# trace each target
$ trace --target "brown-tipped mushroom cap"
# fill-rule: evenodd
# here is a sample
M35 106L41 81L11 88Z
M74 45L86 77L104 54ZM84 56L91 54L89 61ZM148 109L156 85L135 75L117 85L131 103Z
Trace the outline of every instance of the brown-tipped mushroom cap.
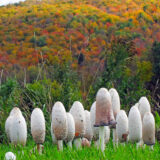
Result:
M115 120L116 118L116 116L120 110L120 100L119 95L116 89L112 88L109 90L109 92L111 96L112 108L114 116Z
M62 103L60 102L56 102L53 107L52 112L52 124L53 132L57 140L64 140L66 138L67 134L67 117L65 109Z
M36 108L35 108L32 113L31 116L31 132L34 140L36 144L43 144L43 143L45 139L45 121L43 113L41 110L42 109Z
M73 114L67 113L67 119L68 131L67 136L65 140L67 142L69 142L73 140L75 135L75 124L74 119L72 115Z
M97 93L96 98L96 120L95 127L104 126L114 125L116 123L115 120L114 121L112 114L113 116L112 110L111 97L107 89L105 88L100 88Z
M75 137L83 137L85 133L85 121L84 108L82 104L78 101L75 101L72 106L70 110L70 112L72 115L74 119L75 123Z
M90 113L89 111L85 110L85 131L84 138L89 139L87 140L91 141L93 136L93 132L91 126Z
M134 142L139 142L141 140L142 136L142 125L141 116L139 111L137 107L134 106L130 109L128 118L129 132L129 141Z
M155 122L154 117L151 112L146 112L143 118L143 133L142 131L143 135L143 138L144 144L150 145L154 145L155 143Z
M145 97L141 97L139 101L138 109L139 109L141 116L143 122L143 118L146 112L151 112L151 109L150 104L147 98Z
M91 125L93 133L93 139L94 141L98 140L99 136L99 128L95 127L94 127L96 115L96 102L94 102L91 107L90 111L90 115Z
M18 115L22 114L21 110L17 107L14 107L11 111L9 115L9 116L13 116L15 114L20 114Z
M127 141L128 131L128 118L125 111L124 110L120 110L120 111L117 115L116 119L117 125L116 126L116 130L118 138L118 139L120 142L124 142Z

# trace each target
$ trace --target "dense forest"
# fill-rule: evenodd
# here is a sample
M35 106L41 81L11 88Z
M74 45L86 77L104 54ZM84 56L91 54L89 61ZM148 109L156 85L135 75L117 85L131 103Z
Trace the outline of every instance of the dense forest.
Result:
M141 96L146 96L149 100L152 106L152 110L156 116L156 123L160 125L160 118L157 113L160 113L160 15L160 4L159 0L80 0L45 0L41 1L35 0L28 0L17 4L0 7L0 115L0 141L5 140L4 129L4 122L11 108L18 106L24 112L26 120L29 120L29 116L34 107L38 107L42 108L45 114L49 129L50 115L53 104L57 101L61 101L68 111L75 100L81 101L86 109L89 109L94 101L97 90L101 87L112 88L116 88L120 95L121 99L121 107L127 110L139 100Z

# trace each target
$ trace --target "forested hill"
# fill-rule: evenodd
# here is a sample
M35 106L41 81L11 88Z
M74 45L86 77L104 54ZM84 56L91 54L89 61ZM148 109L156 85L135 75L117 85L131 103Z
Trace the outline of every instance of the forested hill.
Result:
M0 77L5 80L6 77L16 77L22 83L32 83L36 81L41 80L45 77L48 85L50 82L59 89L64 89L61 91L55 91L56 94L54 100L58 100L61 95L65 100L66 104L70 103L78 98L74 95L79 95L89 107L93 101L98 88L103 86L107 88L114 87L118 90L122 99L123 106L128 106L137 102L140 97L145 95L150 97L155 106L159 105L158 91L157 86L159 86L159 73L160 67L159 63L160 57L160 0L44 0L40 1L36 0L28 0L17 4L0 7Z

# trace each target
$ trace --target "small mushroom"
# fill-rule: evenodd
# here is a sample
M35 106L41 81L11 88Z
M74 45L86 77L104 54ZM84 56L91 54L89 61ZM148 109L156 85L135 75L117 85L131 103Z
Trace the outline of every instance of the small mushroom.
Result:
M119 141L122 142L126 142L127 141L128 131L128 118L125 111L124 110L120 110L120 111L117 115L116 119L117 125L116 126L116 130L118 138Z
M14 111L14 115L13 113L12 117L13 115L12 122L10 125L9 136L10 134L11 143L15 145L20 144L24 146L26 144L27 136L27 127L26 122L21 112L18 111L20 111L19 108L15 108Z
M72 140L74 139L75 133L75 124L74 119L72 115L73 114L67 113L67 122L68 128L67 126L68 130L67 136L65 140L70 148L72 148Z
M155 143L155 120L153 114L150 112L146 112L143 118L143 140L144 144L151 146L152 149L153 147L153 146Z
M134 106L130 109L128 119L129 124L128 122L129 128L129 141L132 142L140 142L142 138L142 125L141 116L139 111L137 107ZM139 145L138 143L137 145Z
M7 152L5 155L5 160L16 160L16 156L11 152Z
M94 142L96 148L97 146L98 148L98 143L99 139L98 141L99 137L99 128L94 126L96 117L96 102L94 102L91 107L90 112L90 116L91 126L93 134L93 138L92 138Z
M44 143L45 137L45 119L43 113L40 108L36 108L32 111L31 118L31 130L32 136L34 140L37 145L37 149L40 154L42 153L43 146L42 144Z
M141 116L142 122L143 120L143 118L146 112L151 112L151 109L150 104L147 98L145 97L141 97L139 101L138 109L139 109Z
M58 146L58 150L63 150L63 139L64 141L67 135L67 117L65 109L62 103L60 102L56 102L53 107L52 110L52 126L53 132L57 140Z
M82 104L78 101L75 101L72 106L70 110L70 112L72 115L74 119L75 123L75 138L74 142L77 149L80 149L81 147L81 137L83 137L85 133L85 121L84 108Z
M90 143L87 138L82 138L82 147L90 147Z
M111 126L117 123L115 121L113 118L113 114L111 101L111 97L107 89L106 88L102 88L98 90L96 97L96 121L94 126L97 127L99 127L99 144L102 151L103 152L105 148L104 137L105 129L104 131L104 126Z
M91 126L90 113L89 111L85 110L84 114L85 112L85 131L84 138L88 139L88 141L91 141L93 136L93 132Z

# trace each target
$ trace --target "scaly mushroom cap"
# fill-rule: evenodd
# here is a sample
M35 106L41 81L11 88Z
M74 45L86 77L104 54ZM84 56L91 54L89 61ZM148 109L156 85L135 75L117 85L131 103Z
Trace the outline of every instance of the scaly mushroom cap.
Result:
M146 112L151 112L151 109L150 104L147 98L145 97L141 97L139 101L139 106L138 106L141 116L143 122L143 118Z
M24 145L26 144L27 136L27 127L26 122L22 114L17 110L17 114L16 112L13 116L12 122L11 124L9 134L10 132L11 143L15 145L19 144Z
M67 142L72 141L74 139L75 133L75 124L74 119L72 115L73 114L67 113L67 119L68 131L67 136L65 140Z
M54 134L52 126L53 126L51 121L51 132L52 140L53 144L57 144L57 140Z
M116 116L120 110L120 100L119 95L116 89L112 88L109 90L109 92L111 96L112 108L114 116L115 120L116 118Z
M85 121L84 108L82 104L78 101L75 101L72 106L70 110L70 112L72 115L74 119L75 123L75 137L83 137L85 133Z
M90 113L89 111L85 110L85 131L84 138L89 139L87 140L91 141L93 136L93 132L91 126Z
M107 89L105 88L100 88L97 93L96 98L96 120L95 127L104 126L112 125L116 123L114 119L113 118L111 99L111 97Z
M52 112L52 124L53 132L57 140L64 140L66 138L67 134L67 117L65 109L62 103L60 102L56 102L53 107Z
M117 125L116 126L116 130L118 138L118 139L120 142L124 142L127 141L128 131L128 118L125 111L124 110L120 110L120 111L117 115L116 119Z
M150 145L154 145L155 143L155 122L153 114L150 112L146 112L143 118L143 140L145 144Z
M5 130L7 137L9 140L10 142L10 129L13 117L14 116L9 116L6 121L5 124Z
M141 116L139 111L137 107L134 106L130 109L129 114L129 118L128 116L129 122L129 141L134 142L139 142L141 140L142 136L142 125Z
M105 143L106 145L109 141L110 137L110 130L109 126L105 126L105 134L104 135Z
M96 102L94 102L91 107L90 112L90 118L91 124L93 135L93 139L94 141L98 140L99 136L99 128L95 127L94 126L95 122L96 110Z
M9 116L13 116L15 114L22 114L21 110L17 107L14 107L11 111L9 115Z
M31 132L34 140L36 144L43 144L43 143L45 139L45 119L42 111L40 110L42 109L36 108L35 108L32 113L31 116Z

